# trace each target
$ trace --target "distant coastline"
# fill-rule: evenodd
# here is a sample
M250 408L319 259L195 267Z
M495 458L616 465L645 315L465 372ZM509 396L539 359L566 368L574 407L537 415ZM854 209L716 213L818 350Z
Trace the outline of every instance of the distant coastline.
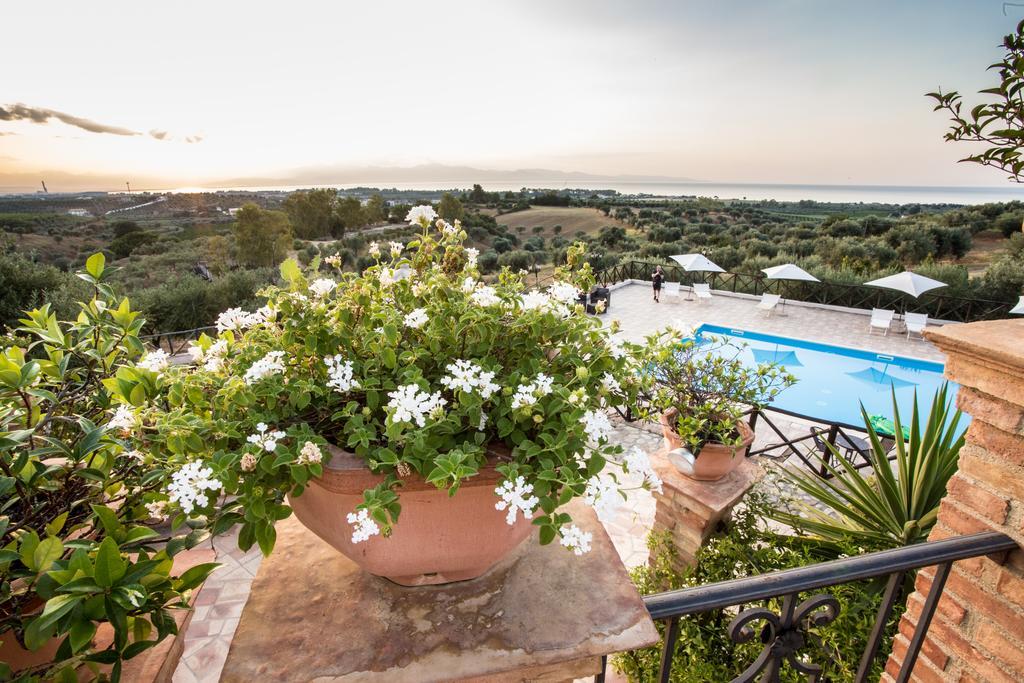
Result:
M937 204L976 204L1017 200L1024 201L1024 188L1011 185L998 187L943 186L849 185L831 185L768 183L723 183L688 181L621 181L611 180L585 181L553 178L544 180L531 179L487 181L453 179L429 182L410 182L400 183L369 179L358 183L220 187L193 187L171 188L153 191L180 192L255 191L286 191L314 187L330 187L339 189L371 187L429 191L450 190L469 190L476 181L487 191L517 191L522 188L614 190L626 195L644 195L674 197L716 197L723 199L759 201L764 200L791 201L810 200L826 203Z
M602 190L613 190L628 196L648 195L654 197L715 197L719 199L757 201L774 200L782 202L809 200L824 203L963 205L1024 200L1024 186L938 186L796 184L778 183L723 183L682 180L631 180L603 179L583 180L574 177L562 177L489 180L483 179L459 179L401 182L370 178L356 182L330 183L299 183L253 184L133 188L133 193L262 192L286 192L317 187L348 189L360 187L417 191L433 194L443 191L464 191L479 183L486 191L517 191L523 188ZM0 187L0 195L37 194L27 187ZM88 194L86 191L50 194Z

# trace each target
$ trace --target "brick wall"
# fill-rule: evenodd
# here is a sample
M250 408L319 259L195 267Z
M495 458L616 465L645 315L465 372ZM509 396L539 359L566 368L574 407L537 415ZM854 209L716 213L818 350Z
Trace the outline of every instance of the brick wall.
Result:
M984 322L943 327L926 335L947 354L946 375L961 385L957 404L974 419L967 433L967 445L961 450L959 471L951 480L930 540L991 530L1007 533L1024 546L1024 320ZM1024 675L1024 551L1018 550L1000 557L976 558L955 563L914 670L912 681L935 681L1018 683ZM930 569L918 573L915 592L911 595L883 680L892 681L900 668L936 570Z

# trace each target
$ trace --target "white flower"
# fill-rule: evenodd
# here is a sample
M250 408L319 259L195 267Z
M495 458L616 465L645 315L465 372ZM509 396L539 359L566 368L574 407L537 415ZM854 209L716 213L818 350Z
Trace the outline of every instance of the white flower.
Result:
M613 358L618 359L625 357L626 353L626 349L624 348L622 340L613 338L608 341L608 347L609 353Z
M153 501L155 502L146 503L145 507L152 518L157 519L161 519L166 516L166 509L168 505L168 501Z
M107 423L108 428L127 432L133 429L137 423L137 418L128 405L120 404L117 408L112 418Z
M329 256L324 259L325 263L333 267L340 267L342 264L342 260L340 254L336 253L330 256Z
M539 498L531 495L533 491L533 484L526 484L524 476L518 476L514 483L508 479L496 488L495 492L502 500L495 504L495 508L500 511L508 510L506 517L506 523L513 526L516 522L517 513L521 511L525 519L530 519L539 502Z
M568 399L569 403L575 406L582 406L588 404L588 398L585 391L581 388L573 391L569 394Z
M354 379L353 374L353 362L344 360L340 354L326 357L324 361L328 369L328 373L329 379L326 386L334 389L340 393L345 393L355 388L359 388L359 382Z
M549 286L548 293L551 298L566 305L571 306L577 303L580 294L580 290L576 286L569 283L561 282L557 282Z
M604 373L601 379L602 385L607 392L611 393L617 393L621 391L621 384L609 373Z
M590 552L591 548L592 534L589 532L583 532L577 525L572 525L567 531L563 532L561 543L562 546L572 550L578 556Z
M300 451L297 463L301 465L316 464L321 463L323 458L322 451L316 443L307 440Z
M431 205L419 205L421 206L412 207L406 217L406 221L413 226L417 224L422 225L424 221L427 223L433 222L438 215Z
M480 366L474 362L461 359L449 364L446 368L449 374L441 378L440 383L453 391L460 390L467 393L471 393L477 390L482 397L487 399L502 387L492 382L496 372L484 372Z
M628 473L637 474L642 476L646 484L650 489L660 493L662 492L662 480L654 470L648 454L643 451L639 448L634 446L626 455L623 462L624 470Z
M199 344L195 342L191 342L188 350L193 362L198 362L202 361L205 352Z
M478 425L478 431L484 431L489 420L488 414L481 412L480 419Z
M260 380L266 377L283 372L285 368L283 364L284 351L270 351L263 358L255 362L246 372L244 376L244 380L246 384L251 385Z
M474 248L466 248L465 251L468 266L476 268L479 254L479 250Z
M226 340L220 339L213 344L206 351L204 355L205 360L204 369L210 372L217 372L223 367L228 349L228 344Z
M484 307L496 305L501 303L501 299L497 295L495 288L490 286L484 286L477 289L470 295L470 299L476 304Z
M585 430L589 439L593 441L598 442L609 437L613 428L606 414L595 410L591 410L584 414L580 421L585 425Z
M588 480L586 489L584 493L584 501L589 505L594 508L599 519L604 522L610 522L614 517L623 501L615 484L609 479L595 475Z
M314 281L309 285L309 289L316 298L322 298L334 290L337 285L336 282L328 278L321 278Z
M392 257L398 257L402 253L404 246L401 242L389 241L390 252Z
M535 392L540 398L551 393L553 385L553 378L543 373L539 373L534 381Z
M432 394L425 393L415 384L403 385L388 394L391 399L388 404L388 408L392 409L392 423L405 422L414 423L420 427L425 427L425 417L443 408L448 402L441 397L439 391Z
M404 316L404 323L407 327L415 329L420 328L429 319L424 308L417 308Z
M254 471L258 463L258 458L251 453L246 452L242 456L239 463L240 469L244 472L250 472Z
M169 366L169 355L161 349L156 350L148 353L141 359L137 362L137 366L142 368L159 374Z
M368 254L372 257L376 258L380 256L380 246L376 241L372 241L368 246Z
M127 451L123 453L124 456L135 460L141 462L145 461L145 454L140 451L136 449L132 449L134 450Z
M395 277L395 271L389 268L382 267L378 273L378 280L382 287L387 287L393 284L399 279Z
M457 220L455 225L450 224L446 221L442 220L438 220L436 224L445 236L454 236L459 230L460 225Z
M512 398L511 407L515 409L522 407L533 405L537 402L537 399L546 396L551 393L553 385L553 379L543 373L539 373L534 380L534 381L528 384L520 384Z
M218 333L228 330L237 331L246 329L262 323L271 318L274 312L269 306L266 306L253 313L246 312L240 308L230 308L222 312L218 317L216 323Z
M177 502L185 514L191 514L196 506L203 507L209 505L209 500L205 492L218 490L222 488L221 482L216 479L212 478L213 470L208 467L203 467L201 462L195 461L188 463L172 475L172 481L167 488L170 502Z
M476 281L471 277L466 277L463 281L461 287L462 291L467 294L472 293L475 287Z
M367 540L372 536L379 535L380 531L379 526L369 516L367 509L361 509L356 513L348 513L347 518L348 523L354 527L351 541L354 545Z
M529 291L521 297L521 308L524 310L542 309L548 306L550 302L550 298L546 293L535 291Z
M247 441L268 452L275 451L278 441L286 437L285 433L281 431L270 431L268 427L265 423L261 422L256 425L257 433L248 436Z

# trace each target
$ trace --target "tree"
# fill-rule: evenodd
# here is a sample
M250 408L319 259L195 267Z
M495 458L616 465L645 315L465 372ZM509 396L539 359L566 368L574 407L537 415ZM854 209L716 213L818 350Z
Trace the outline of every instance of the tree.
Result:
M469 201L476 204L481 204L487 201L487 194L479 184L474 184L471 192L469 195Z
M238 211L234 229L239 261L249 266L270 266L275 265L284 259L292 241L291 225L285 212L264 210L249 202Z
M381 223L387 216L387 208L383 197L378 193L374 193L369 199L364 209L366 221L370 224Z
M1024 182L1024 159L1021 154L1024 137L1024 42L1024 20L1016 26L1016 32L1003 38L1003 46L1006 50L1003 60L988 67L998 71L1001 81L997 86L979 91L980 95L990 96L992 100L973 106L967 114L962 113L962 97L957 91L928 93L936 102L935 111L944 110L950 114L952 125L945 137L946 141L980 143L986 147L980 152L969 155L960 160L1000 169L1008 174L1009 179L1015 182Z
M464 212L462 204L456 197L449 193L444 193L438 205L438 215L443 219L450 222L462 218Z
M336 238L342 236L345 230L354 230L367 225L367 214L357 197L348 196L338 202L336 213L341 230L335 233Z
M287 197L283 203L283 207L288 216L296 236L305 239L317 239L331 234L331 223L337 202L337 193L330 189L314 189L294 192Z

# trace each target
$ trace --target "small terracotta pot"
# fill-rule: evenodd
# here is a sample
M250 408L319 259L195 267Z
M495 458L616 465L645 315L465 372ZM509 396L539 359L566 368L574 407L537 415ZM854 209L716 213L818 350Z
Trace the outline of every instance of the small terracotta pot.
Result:
M740 422L738 427L743 439L742 445L736 447L719 443L706 443L695 456L692 472L682 471L685 475L693 479L703 481L716 481L725 477L741 463L754 439L755 435L746 422ZM680 437L675 430L675 425L679 412L675 407L661 413L660 420L664 442L663 451L666 454L677 449L685 448Z
M28 650L20 643L12 630L0 631L0 661L8 664L13 672L15 673L50 662L55 656L61 642L63 638L51 638L39 649L35 651ZM41 611L44 604L43 599L33 598L22 609L22 617Z
M298 520L315 534L368 572L407 586L430 585L472 579L485 573L521 543L534 530L531 521L521 517L511 526L506 523L505 513L494 508L499 499L494 491L503 479L490 463L477 474L461 484L456 494L452 496L415 474L405 478L399 491L401 514L389 537L374 536L358 544L351 543L352 528L345 518L363 501L363 491L378 485L385 477L370 472L365 463L353 454L331 446L322 477L312 480L301 495L288 498Z

